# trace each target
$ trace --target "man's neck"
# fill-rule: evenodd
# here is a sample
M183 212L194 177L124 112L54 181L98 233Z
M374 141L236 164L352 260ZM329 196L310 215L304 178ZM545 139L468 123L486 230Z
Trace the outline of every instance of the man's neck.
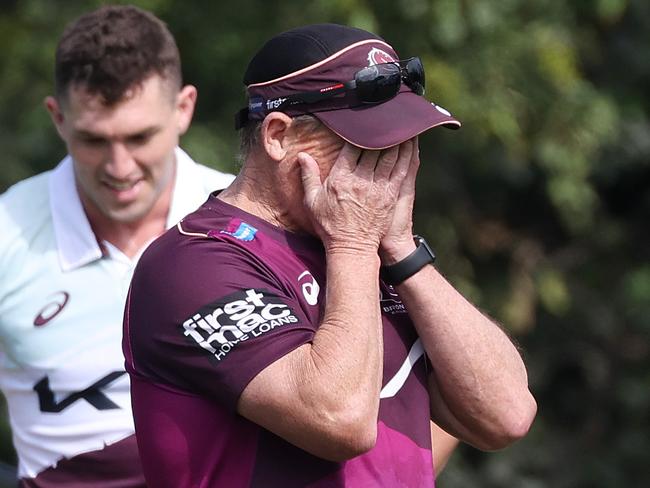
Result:
M107 241L118 249L129 258L133 258L141 251L143 247L166 230L168 216L171 204L173 184L170 184L168 189L161 194L154 206L143 218L133 222L120 222L106 216L93 207L84 205L85 210L92 229L99 242Z
M141 251L144 246L164 232L166 228L166 215L165 217L153 219L148 218L143 221L136 223L125 223L107 222L106 225L99 225L91 224L96 236L99 241L106 241L110 243L118 249L125 255L130 258L134 258Z
M294 202L295 198L290 197L295 194L288 187L293 182L285 181L282 196L276 190L276 183L270 174L263 171L255 171L245 167L227 189L219 193L218 198L226 202L260 218L276 226L289 231L300 232L302 227L292 216L291 208L302 202Z

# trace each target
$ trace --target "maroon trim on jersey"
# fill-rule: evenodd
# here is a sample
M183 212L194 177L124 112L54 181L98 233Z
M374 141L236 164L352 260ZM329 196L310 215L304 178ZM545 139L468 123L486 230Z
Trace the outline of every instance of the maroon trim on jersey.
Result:
M141 466L139 460L135 434L107 446L103 449L86 453L67 459L60 460L55 467L44 470L34 478L22 478L17 485L21 488L146 488L146 486Z

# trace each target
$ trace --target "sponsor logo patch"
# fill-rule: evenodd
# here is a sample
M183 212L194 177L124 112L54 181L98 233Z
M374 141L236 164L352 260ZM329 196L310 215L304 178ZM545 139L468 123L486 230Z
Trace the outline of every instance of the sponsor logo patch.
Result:
M195 314L182 323L183 333L212 355L218 361L223 360L238 344L261 336L278 327L299 322L293 310L277 296L265 290L250 289L243 290L222 298L202 308Z
M269 111L277 109L286 99L287 98L276 98L278 99L268 100L266 102L266 107Z
M256 228L238 219L233 219L226 230L222 230L221 233L229 235L234 237L239 240L246 241L252 241L255 237L257 230Z
M398 314L407 313L405 306L399 298L399 295L395 291L393 285L387 285L384 291L380 291L380 302L381 308L384 313L389 313L393 315Z
M260 112L263 111L264 107L264 99L261 97L252 97L249 101L249 107L248 105L249 112L254 113Z
M49 377L45 376L39 382L34 385L33 390L37 392L39 401L40 412L59 413L74 404L79 400L85 400L98 410L103 410L120 409L121 407L112 401L102 390L108 389L111 384L126 374L126 371L114 371L105 376L83 390L72 392L66 396L56 394L50 387Z
M52 295L52 301L43 307L33 321L33 325L38 327L46 324L61 312L67 304L70 296L68 292L61 291Z

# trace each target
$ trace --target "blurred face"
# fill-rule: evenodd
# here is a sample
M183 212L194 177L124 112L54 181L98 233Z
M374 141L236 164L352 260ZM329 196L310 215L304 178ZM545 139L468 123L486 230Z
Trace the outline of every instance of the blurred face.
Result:
M171 192L175 173L175 161L174 150L181 136L188 128L193 111L196 94L194 87L187 86L177 93L160 76L153 76L127 93L123 100L112 106L103 106L101 97L89 93L82 87L71 87L67 98L60 103L50 97L45 102L59 133L73 159L77 187L84 207L90 219L106 219L120 223L133 223L145 220L163 194Z

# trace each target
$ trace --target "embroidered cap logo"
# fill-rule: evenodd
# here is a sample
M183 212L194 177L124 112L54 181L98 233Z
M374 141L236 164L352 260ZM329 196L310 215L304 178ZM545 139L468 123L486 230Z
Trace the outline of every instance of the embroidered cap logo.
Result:
M369 66L374 66L374 65L387 63L396 62L396 61L391 55L380 49L373 47L369 52L367 57Z

